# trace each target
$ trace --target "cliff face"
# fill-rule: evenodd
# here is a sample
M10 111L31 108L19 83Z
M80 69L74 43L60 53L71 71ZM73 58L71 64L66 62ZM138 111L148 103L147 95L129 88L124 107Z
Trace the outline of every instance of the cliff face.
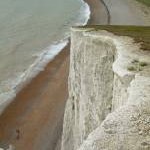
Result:
M66 105L62 142L62 150L136 150L150 150L150 81L150 51L140 49L140 45L134 42L133 38L126 36L118 36L106 31L96 31L92 26L87 28L73 28L72 31L70 72L69 79L69 98Z

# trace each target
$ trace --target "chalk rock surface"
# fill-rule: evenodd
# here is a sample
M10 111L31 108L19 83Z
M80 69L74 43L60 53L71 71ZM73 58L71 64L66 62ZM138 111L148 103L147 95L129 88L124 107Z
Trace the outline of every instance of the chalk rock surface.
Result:
M62 141L62 150L150 150L150 75L150 50L145 51L141 49L140 45L134 41L132 37L124 36L118 36L105 30L96 31L92 28L73 28L72 31L71 51L70 60L69 91L69 98L66 105Z

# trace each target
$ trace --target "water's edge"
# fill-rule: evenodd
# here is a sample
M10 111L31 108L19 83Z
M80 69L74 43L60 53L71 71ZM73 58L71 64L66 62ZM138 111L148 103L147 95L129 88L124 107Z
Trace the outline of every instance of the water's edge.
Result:
M69 42L69 35L66 35L66 37L64 39L57 41L52 45L51 45L44 50L43 51L39 56L34 62L33 64L29 66L29 67L25 72L21 73L22 74L17 76L20 76L16 78L14 83L15 84L11 85L10 89L6 92L0 94L0 114L4 111L7 106L12 102L18 92L28 83L44 69L48 63L54 59L67 45ZM82 23L82 25L86 25L88 21L90 18L90 8L88 4L85 1L81 0L84 6L84 10L82 10L81 15L83 15L79 17L85 17L85 22Z

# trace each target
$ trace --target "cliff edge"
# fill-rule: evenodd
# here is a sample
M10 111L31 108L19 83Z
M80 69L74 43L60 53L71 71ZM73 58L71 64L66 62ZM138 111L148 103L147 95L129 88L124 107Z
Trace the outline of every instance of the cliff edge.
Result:
M62 142L62 150L150 150L150 72L150 27L124 26L87 26L85 27L78 27L72 28L71 43L69 87L69 98L66 105L64 120Z

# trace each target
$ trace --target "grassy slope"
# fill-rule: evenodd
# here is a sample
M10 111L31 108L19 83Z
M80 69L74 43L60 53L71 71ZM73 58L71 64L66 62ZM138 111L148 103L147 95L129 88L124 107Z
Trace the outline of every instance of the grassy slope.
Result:
M150 0L136 0L143 3L147 5L148 6L150 6Z
M120 36L130 36L134 38L135 42L141 43L141 48L144 50L150 50L150 26L118 26L114 25L116 26L106 25L97 25L89 26L90 25L82 27L81 26L76 28L91 28L91 32L93 30L106 30Z

